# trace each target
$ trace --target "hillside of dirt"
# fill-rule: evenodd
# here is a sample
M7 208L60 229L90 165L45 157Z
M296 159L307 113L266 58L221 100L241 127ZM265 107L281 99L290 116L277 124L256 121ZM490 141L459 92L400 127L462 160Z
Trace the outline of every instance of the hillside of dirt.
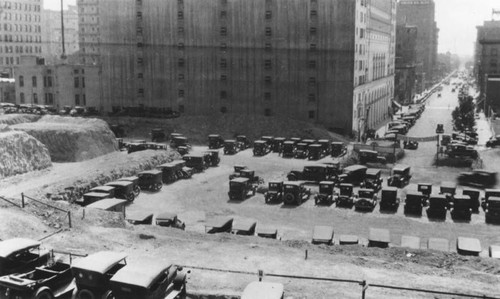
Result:
M306 122L286 118L259 116L261 115L242 115L222 114L211 116L182 116L178 118L170 119L152 119L133 117L107 117L103 119L110 124L119 124L124 127L127 138L138 138L142 139L146 136L148 136L153 128L160 128L164 129L166 134L174 132L178 132L188 136L191 143L196 144L206 144L208 134L219 134L225 139L229 139L241 134L245 135L251 140L255 140L265 135L289 137L294 137L318 139L330 139L342 141L347 140L343 136L329 132L326 128Z
M41 117L37 122L27 122L11 125L12 129L23 131L31 135L41 142L46 145L49 150L51 158L53 162L76 162L91 159L118 150L118 146L114 135L105 122L99 119L55 116L48 115Z

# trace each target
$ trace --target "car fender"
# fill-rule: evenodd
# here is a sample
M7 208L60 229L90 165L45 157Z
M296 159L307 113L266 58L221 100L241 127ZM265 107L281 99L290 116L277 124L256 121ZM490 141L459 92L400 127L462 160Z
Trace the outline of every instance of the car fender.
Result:
M177 272L177 274L174 279L173 282L173 286L175 290L180 290L183 288L186 281L186 273L182 272Z
M54 297L52 292L50 288L46 286L42 286L44 287L39 288L36 292L34 296L35 299L38 299L42 297L40 296L44 294L42 293L48 293L52 298Z

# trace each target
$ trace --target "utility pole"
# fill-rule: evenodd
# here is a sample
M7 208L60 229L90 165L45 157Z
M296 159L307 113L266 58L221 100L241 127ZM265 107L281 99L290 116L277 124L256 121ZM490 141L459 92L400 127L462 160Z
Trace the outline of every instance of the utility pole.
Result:
M62 46L62 50L61 59L66 59L65 46L65 42L64 25L64 21L63 4L63 0L60 1L61 5L61 28Z

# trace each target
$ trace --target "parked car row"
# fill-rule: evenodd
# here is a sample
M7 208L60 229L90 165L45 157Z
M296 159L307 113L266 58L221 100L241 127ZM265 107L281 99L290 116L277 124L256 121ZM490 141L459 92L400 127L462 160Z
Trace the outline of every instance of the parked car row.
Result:
M83 257L71 263L66 263L54 257L54 253L43 249L39 241L23 238L15 238L0 242L0 294L5 298L27 299L32 298L38 299L59 298L89 298L124 299L128 298L147 299L182 298L186 298L186 284L187 274L182 268L169 262L145 259L127 261L127 254L122 252L102 251Z

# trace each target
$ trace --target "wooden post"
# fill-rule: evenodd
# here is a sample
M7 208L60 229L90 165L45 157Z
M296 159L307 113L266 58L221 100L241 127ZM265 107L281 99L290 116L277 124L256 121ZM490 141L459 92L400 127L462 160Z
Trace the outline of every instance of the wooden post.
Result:
M24 208L25 206L24 193L21 193L21 200L22 198L21 207Z
M71 211L66 212L68 213L68 216L69 228L72 228L71 212Z
M367 285L366 280L363 280L361 284L362 288L362 299L365 299L366 293L367 288L368 290L368 283Z
M85 219L85 207L82 211L82 220Z
M308 258L308 251L306 248L305 253L305 260L309 259Z

